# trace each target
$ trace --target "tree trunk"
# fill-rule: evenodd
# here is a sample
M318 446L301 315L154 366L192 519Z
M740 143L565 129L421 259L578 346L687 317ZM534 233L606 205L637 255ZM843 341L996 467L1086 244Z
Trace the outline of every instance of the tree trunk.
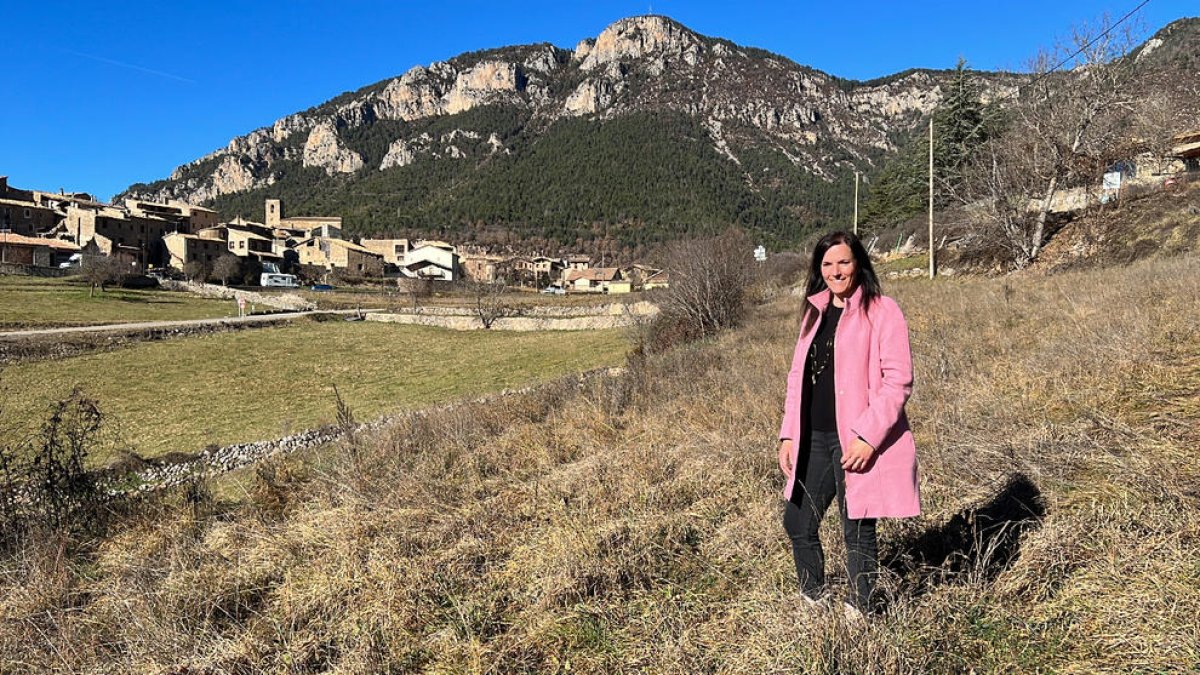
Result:
M1039 253L1041 248L1052 200L1057 190L1058 176L1054 174L1049 181L1036 221L1035 227L1029 243L1029 262L1033 262Z

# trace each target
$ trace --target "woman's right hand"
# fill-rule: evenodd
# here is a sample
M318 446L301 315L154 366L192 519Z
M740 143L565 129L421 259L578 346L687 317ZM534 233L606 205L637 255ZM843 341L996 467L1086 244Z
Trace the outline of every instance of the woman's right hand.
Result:
M779 469L787 476L792 475L792 440L788 439L783 439L780 444L778 457Z

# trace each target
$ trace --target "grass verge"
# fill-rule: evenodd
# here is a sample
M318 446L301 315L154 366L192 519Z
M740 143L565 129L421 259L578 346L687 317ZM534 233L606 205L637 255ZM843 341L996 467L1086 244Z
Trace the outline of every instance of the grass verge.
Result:
M40 424L50 403L79 386L102 405L108 431L106 447L91 459L104 464L121 448L149 457L173 451L195 452L208 444L225 444L276 437L331 422L335 414L333 386L362 419L461 397L515 387L585 369L621 363L626 343L620 331L545 334L478 331L464 332L370 322L306 321L282 327L211 334L162 342L133 344L124 349L58 360L19 363L0 370L0 392L10 433L29 433Z
M148 321L162 321L228 317L237 315L234 302L208 299L182 292L112 288L89 297L89 286L81 280L7 275L0 275L0 330L11 330Z

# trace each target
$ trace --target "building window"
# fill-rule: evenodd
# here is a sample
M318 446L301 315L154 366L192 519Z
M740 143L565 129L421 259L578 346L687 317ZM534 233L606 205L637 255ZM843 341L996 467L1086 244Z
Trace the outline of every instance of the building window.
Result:
M26 207L23 211L23 217L26 219L30 219L32 214L31 213L31 209L27 208Z

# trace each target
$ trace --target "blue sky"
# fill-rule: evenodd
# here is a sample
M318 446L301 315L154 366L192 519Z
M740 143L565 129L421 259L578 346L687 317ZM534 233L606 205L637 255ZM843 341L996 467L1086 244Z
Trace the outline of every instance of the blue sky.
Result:
M1108 13L1117 19L1141 0L1054 0L995 2L809 2L642 0L492 2L441 0L436 2L276 1L81 2L0 0L4 29L0 39L0 171L15 187L92 192L106 199L133 183L165 178L173 168L225 145L230 139L339 94L466 51L514 44L550 42L568 49L622 17L652 12L668 15L696 31L772 51L838 76L865 80L912 67L949 68L962 56L979 69L1018 69L1038 48L1066 35L1072 25ZM1139 14L1147 36L1176 18L1200 15L1197 0L1152 0Z

